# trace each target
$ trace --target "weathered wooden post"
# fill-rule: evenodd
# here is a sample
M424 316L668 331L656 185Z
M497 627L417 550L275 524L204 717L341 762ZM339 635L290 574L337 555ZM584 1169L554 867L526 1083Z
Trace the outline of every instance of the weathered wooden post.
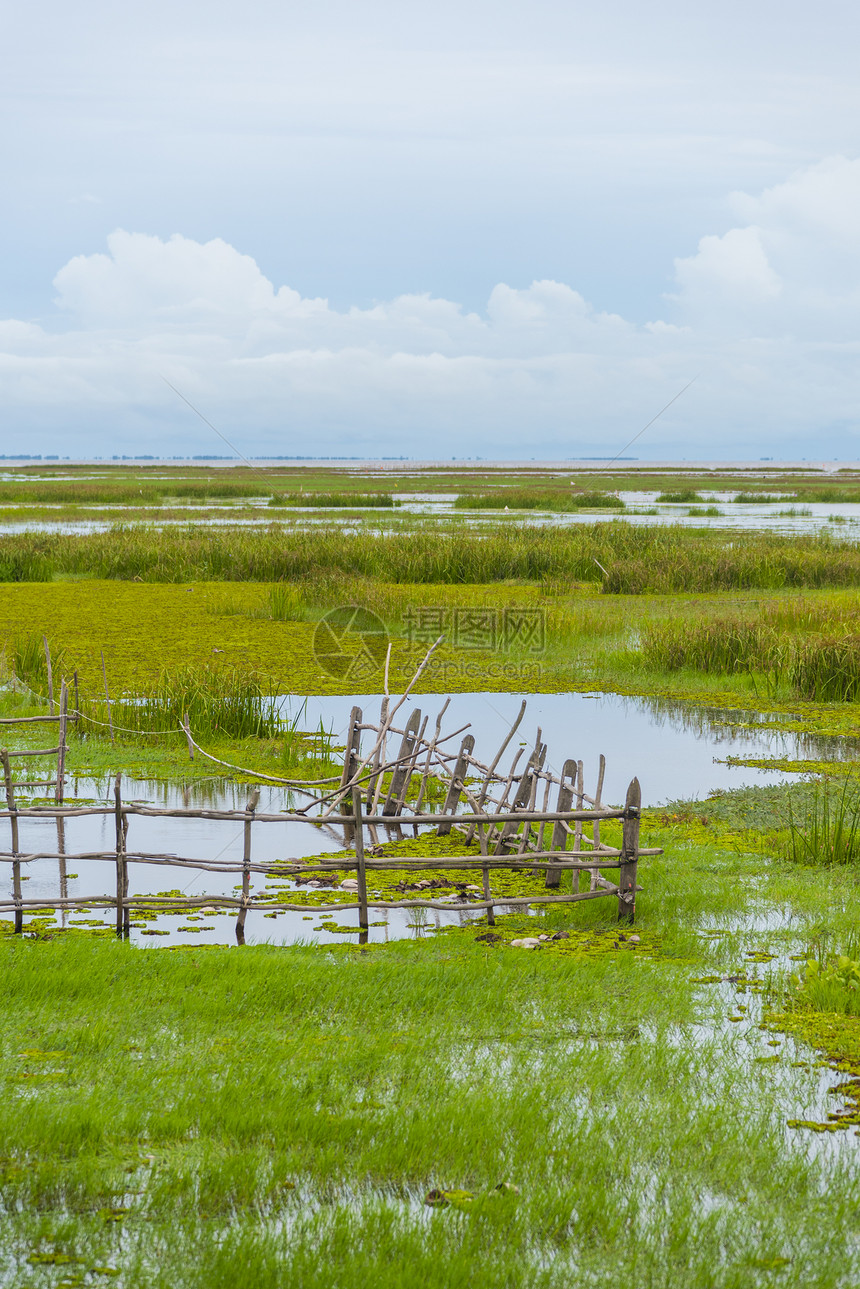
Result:
M361 708L354 706L351 711L344 754L344 764L341 778L340 789L343 794L341 801L341 809L343 814L348 815L352 810L352 796L347 787L356 773L358 763L361 729L363 714ZM346 845L350 845L352 840L352 825L344 824L344 839Z
M411 714L405 728L397 758L398 763L393 771L389 789L381 813L385 816L396 816L401 808L409 785L413 767L413 755L418 737L421 720L421 711L417 707Z
M125 851L125 831L123 825L123 817L121 787L121 774L117 773L115 779L115 810L116 896L116 935L120 938L128 934L128 913L126 905L128 883L127 882Z
M521 778L512 808L512 813L529 810L538 775L542 768L547 748L538 738L538 743L530 758ZM495 849L497 855L509 853L515 843L519 825L517 821L509 821L503 827ZM528 839L529 823L524 821L523 834L520 845L523 850Z
M563 765L556 807L557 812L570 811L573 799L574 785L577 773L577 761L568 758ZM556 820L553 827L550 846L550 851L563 851L567 849L567 832L564 821ZM551 889L560 887L561 867L551 866L546 869L545 887Z
M15 800L10 761L8 750L4 748L0 753L0 760L3 766L7 807L10 812L11 838L13 857L13 896L15 903L15 934L21 934L23 929L23 910L22 905L20 861L17 857L19 850L19 837L17 811Z
M638 860L641 804L641 791L638 778L634 778L629 785L626 798L622 837L622 850L618 884L619 920L633 924L635 916L635 895L637 880L637 864Z
M459 753L452 775L442 812L443 816L453 816L463 790L469 757L474 749L475 739L473 735L466 735L462 741ZM449 835L452 826L451 817L439 824L437 831L437 836Z
M236 924L236 938L239 945L245 945L245 937L244 932L246 915L250 900L250 876L251 846L252 840L251 833L253 817L260 797L260 789L255 787L247 803L244 827L243 868L242 887L242 901Z
M67 739L68 705L68 692L65 679L61 681L57 770L55 792L55 801L58 805L63 803L66 747Z
M357 871L359 914L359 926L360 932L359 943L367 943L367 936L369 923L368 918L367 892L364 847L363 842L362 797L360 788L355 784L352 789L351 799L352 811L355 821L355 848Z

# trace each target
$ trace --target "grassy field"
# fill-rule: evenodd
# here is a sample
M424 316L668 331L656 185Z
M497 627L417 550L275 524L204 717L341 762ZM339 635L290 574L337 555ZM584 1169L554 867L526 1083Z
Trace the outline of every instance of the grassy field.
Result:
M857 937L860 836L856 766L818 764L824 781L722 793L645 812L642 841L666 852L641 864L635 943L619 931L610 900L501 919L491 940L481 924L429 934L417 919L410 939L384 945L143 949L79 928L64 932L44 918L19 940L0 924L0 1199L0 1283L13 1289L108 1284L188 1289L235 1286L564 1286L745 1289L785 1284L850 1289L860 1282L856 1214L860 1198L860 968ZM189 760L174 719L189 708L211 751L264 772L324 763L331 750L277 724L268 695L359 693L358 683L328 673L313 650L318 621L337 606L356 603L379 617L392 643L391 689L402 687L437 628L448 638L419 690L609 690L667 703L765 712L769 728L856 736L860 670L860 550L849 540L750 533L737 542L707 531L637 528L621 520L564 530L490 524L479 533L454 525L304 532L286 522L264 531L136 528L78 537L52 533L0 538L0 640L7 668L44 694L43 632L51 641L55 678L77 672L84 710L104 718L102 651L116 716L135 727L113 744L94 728L70 747L69 770L104 772L120 759L135 774L181 782L213 771ZM565 507L571 477L457 465L434 474L280 469L260 483L246 470L229 473L238 493L213 493L207 467L171 472L105 466L97 481L60 466L70 485L149 493L137 508L195 496L234 496L238 505L308 488L340 496L435 490L500 498L511 488ZM635 472L636 487L692 500L718 490L782 496L860 486L852 477L795 478L763 466L749 477ZM486 615L538 614L540 638L486 641ZM569 934L531 953L511 948L511 938L538 929ZM583 493L632 487L628 473L576 479ZM2 691L3 712L37 711L38 698ZM35 466L30 483L46 491L63 481ZM382 667L361 676L363 693L382 689Z

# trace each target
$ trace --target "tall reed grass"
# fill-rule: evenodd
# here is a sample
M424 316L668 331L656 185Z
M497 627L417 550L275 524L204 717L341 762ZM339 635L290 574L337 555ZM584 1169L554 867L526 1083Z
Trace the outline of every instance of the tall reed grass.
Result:
M7 642L5 656L5 671L13 675L35 694L46 699L49 692L47 662L43 637L38 635L15 635ZM61 678L71 676L73 667L63 646L52 645L51 649L52 675L55 697L59 697Z
M163 672L155 685L140 695L123 694L111 701L109 714L105 699L91 694L81 694L80 704L82 718L81 731L85 733L93 724L106 727L111 719L115 727L138 733L178 733L186 714L195 737L242 739L251 737L273 739L280 736L282 729L274 683L247 669L213 663L208 665Z
M852 606L807 605L803 601L770 607L755 621L738 615L709 618L698 622L671 620L646 628L640 639L640 656L646 668L671 672L687 668L711 674L760 674L768 679L770 689L785 684L798 698L823 702L854 702L860 700L860 636L857 632L857 610Z
M168 530L117 526L106 532L83 535L26 533L0 537L0 570L11 569L14 580L25 576L32 563L40 579L67 574L166 582L205 581L313 582L331 574L360 576L410 584L561 580L598 582L604 592L618 594L860 586L860 547L828 533L796 534L751 533L727 542L724 534L701 529L639 526L616 520L567 528L500 523L479 532L456 526L420 526L397 533L346 532L336 524L311 530L274 526L265 532L236 528L185 527Z
M825 783L805 799L803 813L798 815L790 797L788 807L789 834L784 849L785 858L804 865L825 866L853 864L860 860L860 793L855 782L847 779L838 792Z

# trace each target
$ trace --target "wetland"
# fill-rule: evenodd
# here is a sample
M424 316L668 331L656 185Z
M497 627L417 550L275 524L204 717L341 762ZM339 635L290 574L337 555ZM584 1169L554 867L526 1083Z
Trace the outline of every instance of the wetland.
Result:
M120 771L128 800L243 807L257 775L303 780L339 773L350 706L377 712L385 684L401 693L433 639L445 637L410 699L431 717L451 694L450 719L495 744L526 697L525 744L540 725L554 759L582 758L588 785L606 754L606 800L620 801L633 774L643 783L642 844L664 852L640 861L635 933L618 925L612 900L498 913L495 928L466 908L424 918L395 909L359 945L349 915L326 916L329 891L302 886L308 912L271 917L263 892L238 949L229 916L150 913L120 942L102 917L41 912L17 935L3 922L0 1283L13 1287L122 1283L127 1286L454 1285L852 1286L860 1281L860 1112L858 750L860 554L852 528L860 481L852 472L592 470L462 466L215 468L100 464L10 469L0 482L0 645L4 654L0 717L39 715L47 700L46 637L55 677L76 678L78 711L67 754L67 798L105 802ZM157 852L241 854L241 824L224 834L206 822L135 817L136 845ZM263 858L337 856L345 839L301 825L277 825L259 838ZM320 644L320 632L344 606L359 606L369 648L349 650L340 671ZM386 856L438 858L441 883L448 838L381 836ZM105 816L67 821L62 841L69 855L104 840ZM193 875L138 865L134 890L167 895ZM76 861L68 887L93 892L105 878L96 861ZM28 892L58 892L58 860L28 870ZM22 822L22 849L55 846L54 824ZM239 771L190 754L176 717L188 711L200 747ZM37 748L43 735L3 726L9 748ZM262 787L265 809L289 807L288 784ZM511 942L537 932L559 937L526 952ZM532 874L510 874L509 893L539 889Z

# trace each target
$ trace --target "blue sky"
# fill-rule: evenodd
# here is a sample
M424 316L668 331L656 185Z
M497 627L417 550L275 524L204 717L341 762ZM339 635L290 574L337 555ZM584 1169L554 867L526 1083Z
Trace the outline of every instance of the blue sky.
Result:
M640 456L737 457L766 455L860 457L860 85L856 76L860 14L846 3L660 4L462 3L163 4L131 9L87 0L75 7L38 2L9 12L0 59L4 266L0 295L0 409L4 450L70 453L217 451L220 445L162 383L166 375L246 452L568 457L615 451L695 374L697 383L636 446Z

